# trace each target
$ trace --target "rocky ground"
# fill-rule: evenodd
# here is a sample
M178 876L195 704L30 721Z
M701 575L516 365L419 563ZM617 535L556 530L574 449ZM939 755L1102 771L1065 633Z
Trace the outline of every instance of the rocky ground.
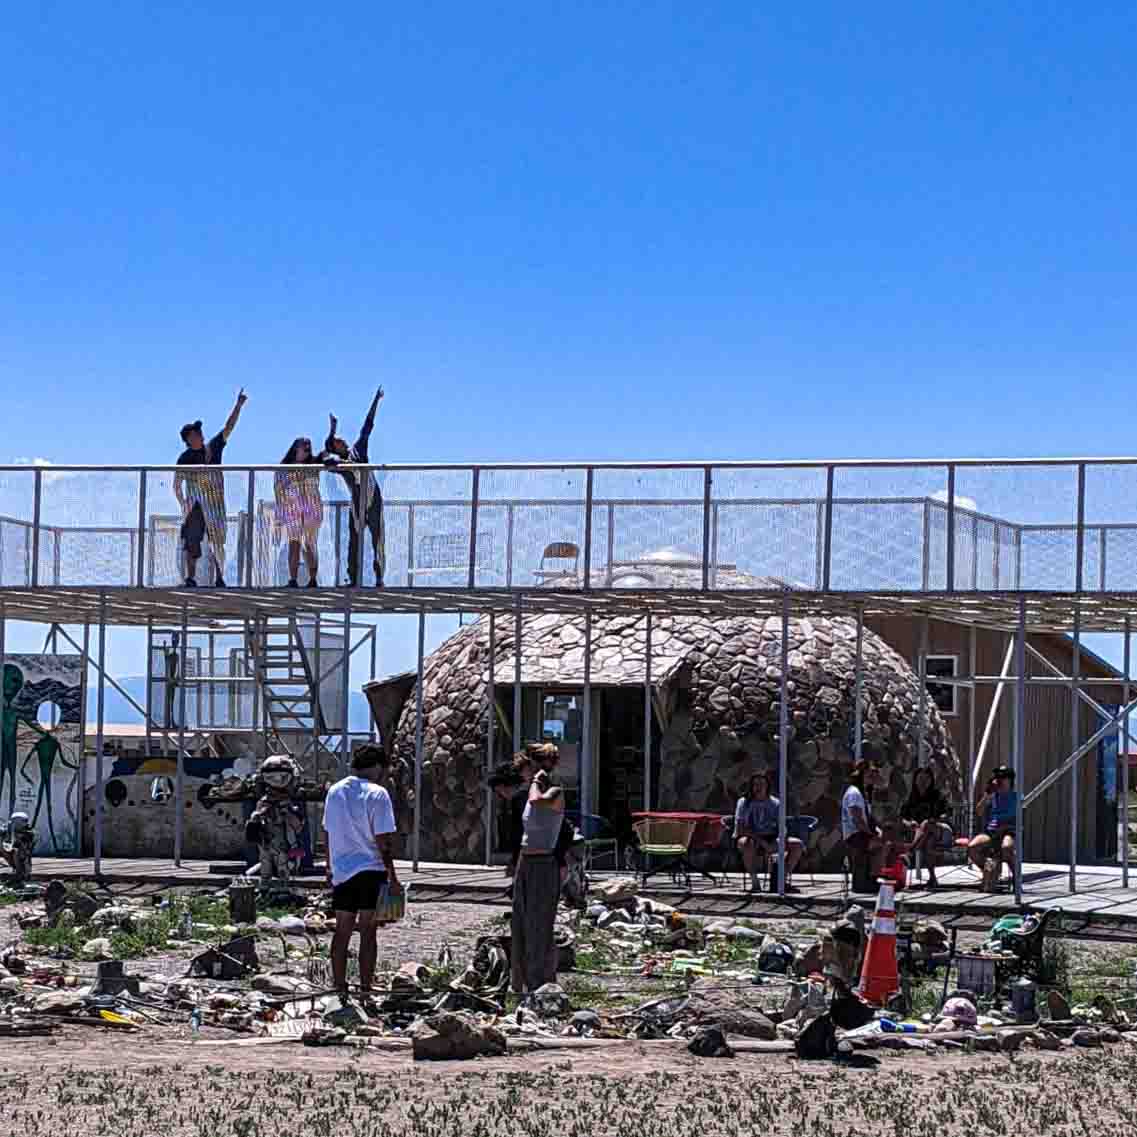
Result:
M126 1023L110 1023L83 999L99 964L80 957L94 927L21 928L43 912L42 902L11 903L0 911L6 978L0 978L0 1101L14 1130L28 1134L205 1134L222 1137L289 1132L375 1135L662 1134L759 1132L832 1134L1020 1132L1109 1135L1133 1130L1137 1034L1124 1033L1101 1048L975 1053L972 1046L925 1052L875 1050L812 1063L783 1052L740 1051L734 1059L695 1058L680 1039L625 1037L600 1049L520 1049L517 1044L543 1044L568 1027L532 1017L511 1029L509 1054L462 1062L415 1062L404 1030L378 1016L353 1045L304 1045L298 1038L267 1035L283 994L252 990L251 981L183 983L189 958L225 934L225 910L213 897L164 894L132 900L160 913L128 931L111 929L111 949L144 984L141 998L117 1005ZM687 980L673 972L674 959L635 948L632 932L597 930L584 920L577 928L578 970L561 977L570 1012L593 1011L600 1026L578 1045L599 1045L607 1034L633 1034L634 1010L667 995L689 995ZM407 919L380 932L380 967L386 986L408 961L426 965L429 996L459 982L479 936L503 931L502 911L492 906L425 902L413 906ZM757 988L749 980L763 935L804 945L818 929L804 925L751 925L752 935L718 936L690 955L704 972L695 984L724 1011L745 1006L777 1018L789 988L775 977ZM1072 1003L1088 1004L1104 993L1124 1012L1133 1008L1136 946L1065 941L1056 956ZM326 932L297 936L262 928L256 941L262 976L311 991L312 962L326 954ZM917 986L915 1011L936 1006L942 981ZM50 1022L49 1033L2 1037L20 1022ZM195 1000L207 1013L196 1033L189 1020ZM53 1002L68 1009L54 1019L36 1008ZM190 911L194 943L178 941ZM211 1006L220 991L233 1005Z

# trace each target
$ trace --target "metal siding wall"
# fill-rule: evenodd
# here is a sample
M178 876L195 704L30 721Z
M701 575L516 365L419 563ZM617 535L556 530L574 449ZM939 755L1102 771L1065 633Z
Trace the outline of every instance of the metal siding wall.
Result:
M1027 720L1024 772L1027 791L1069 756L1070 702L1068 687L1054 686L1028 686L1026 694ZM1061 779L1025 811L1023 859L1067 863L1069 853L1067 780ZM1095 837L1097 822L1097 749L1081 758L1079 788L1079 863L1090 864L1096 859ZM896 617L866 619L866 625L912 664L916 661L920 635L920 618ZM984 774L1000 764L1011 765L1013 756L1013 683L1007 683L983 766ZM929 627L929 653L958 655L962 674L968 666L968 630L962 626L931 620ZM999 675L1008 641L1004 633L980 629L977 633L977 665L979 674ZM966 765L968 750L968 701L972 693L960 689L957 697L958 715L946 719L962 765ZM1072 649L1052 637L1029 637L1029 642L1065 674L1071 670ZM995 684L985 684L976 691L976 744L978 748L996 689ZM1096 686L1087 690L1100 703L1119 703L1122 694L1119 687ZM1087 706L1082 707L1082 739L1088 738L1100 726L1100 718ZM1083 654L1082 674L1101 678L1109 674ZM1049 674L1040 663L1028 659L1028 674L1035 677Z

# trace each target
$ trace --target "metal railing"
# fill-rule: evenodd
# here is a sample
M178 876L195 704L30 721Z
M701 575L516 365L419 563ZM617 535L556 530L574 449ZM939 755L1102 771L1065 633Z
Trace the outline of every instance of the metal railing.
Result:
M1137 459L1051 459L678 463L531 463L400 465L349 468L366 488L373 473L381 490L387 586L402 588L661 588L714 591L792 587L813 591L968 592L1033 591L1056 593L1137 592ZM224 485L225 580L230 586L279 587L290 534L278 513L272 485L278 466L173 467L0 466L0 588L104 587L169 588L182 583L179 550L182 512L174 492L175 480L219 476ZM340 473L320 473L322 516L316 534L325 585L346 581L349 534L356 528L364 584L371 564L367 493L354 507ZM555 547L572 552L550 567L548 553Z

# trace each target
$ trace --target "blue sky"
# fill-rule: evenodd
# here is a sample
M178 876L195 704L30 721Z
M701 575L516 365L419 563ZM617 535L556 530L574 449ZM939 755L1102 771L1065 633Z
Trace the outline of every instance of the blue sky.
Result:
M388 391L373 454L382 460L1049 454L1126 453L1133 428L1128 392L1135 344L1134 7L1118 4L784 6L639 3L632 5L262 5L38 4L7 12L0 86L0 237L6 280L0 311L0 378L7 423L0 461L167 462L177 456L177 426L198 415L219 426L240 385L251 399L228 455L232 461L276 461L296 433L321 434L331 408L353 426L378 382Z

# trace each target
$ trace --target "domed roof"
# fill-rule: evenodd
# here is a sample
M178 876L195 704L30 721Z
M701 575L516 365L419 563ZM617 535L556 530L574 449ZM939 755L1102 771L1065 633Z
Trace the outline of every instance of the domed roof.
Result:
M652 672L655 685L683 695L670 731L680 737L673 752L665 738L659 807L718 808L750 766L764 766L777 748L781 650L781 617L654 616L652 623ZM424 812L423 836L435 856L477 856L481 850L488 663L488 619L461 629L424 661ZM842 772L850 757L854 714L856 624L851 618L810 616L790 618L789 679L791 742L790 786L800 812L822 815L830 840L837 821ZM907 662L881 638L865 628L863 635L863 737L886 761L897 794L904 793L914 767L920 714L919 679ZM521 644L522 684L580 686L584 679L584 615L543 612L523 617ZM592 616L591 682L596 686L642 686L645 666L645 616L625 613ZM959 792L959 768L945 725L931 698L926 698L924 724L925 753L948 796ZM504 688L513 682L515 659L513 621L500 621L495 629L495 681ZM392 733L394 754L414 763L415 702L412 683Z

